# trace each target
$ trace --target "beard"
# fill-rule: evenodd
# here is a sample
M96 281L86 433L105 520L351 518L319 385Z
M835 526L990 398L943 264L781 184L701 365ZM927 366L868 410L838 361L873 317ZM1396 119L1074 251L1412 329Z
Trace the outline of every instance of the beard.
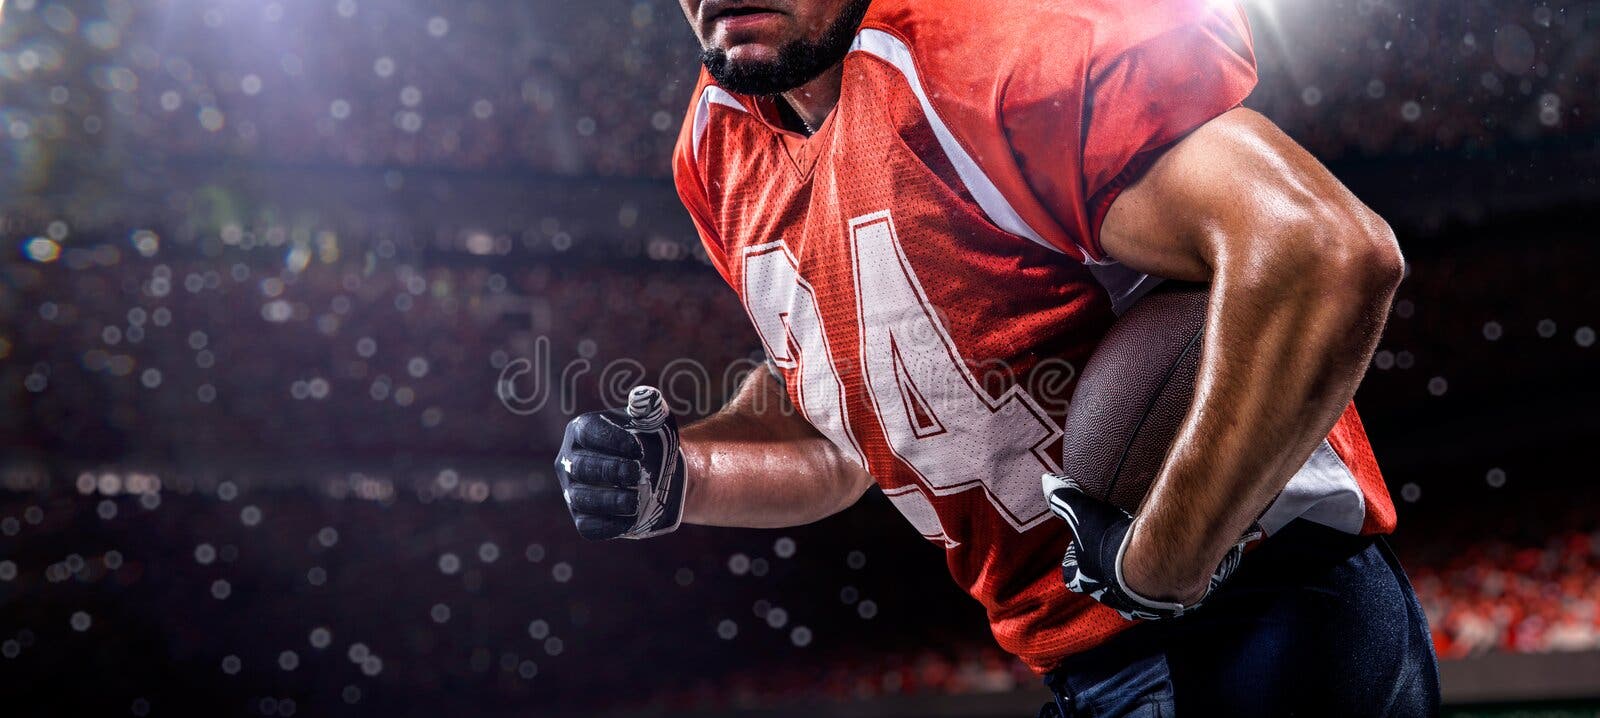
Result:
M848 0L847 4L817 40L796 39L780 47L776 59L732 62L724 49L716 48L704 49L701 56L702 63L719 86L734 93L756 96L773 96L801 87L844 59L870 4L870 0Z

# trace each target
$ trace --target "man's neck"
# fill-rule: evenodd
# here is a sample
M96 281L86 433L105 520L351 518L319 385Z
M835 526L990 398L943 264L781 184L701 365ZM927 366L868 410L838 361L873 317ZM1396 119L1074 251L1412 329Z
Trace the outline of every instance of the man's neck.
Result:
M781 95L783 99L803 125L804 134L811 135L820 127L837 104L841 91L843 62L835 65L804 85Z

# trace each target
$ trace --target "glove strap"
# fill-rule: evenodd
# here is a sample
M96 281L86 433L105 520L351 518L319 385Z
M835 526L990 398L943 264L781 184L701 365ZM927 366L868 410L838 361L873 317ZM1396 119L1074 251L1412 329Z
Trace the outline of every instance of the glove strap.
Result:
M660 473L658 482L653 487L646 479L640 482L639 489L641 498L639 518L634 527L621 537L631 539L645 539L670 533L678 529L681 524L686 493L687 473L681 465L682 457L675 434L664 428L657 428L657 433L665 450L657 469Z
M638 386L631 391L627 408L630 424L627 429L637 437L653 434L654 441L639 443L645 448L644 467L647 472L654 471L654 476L642 477L638 488L640 493L639 520L622 538L643 539L673 532L680 526L686 494L687 475L682 463L678 431L660 391L654 387Z
M1198 607L1210 593L1209 585L1206 593L1192 605L1186 606L1182 603L1161 601L1145 597L1134 591L1127 585L1123 573L1123 558L1133 532L1131 529L1125 532L1118 549L1114 563L1114 573L1118 588L1125 596L1145 609L1162 618L1179 618L1188 611Z
M1186 606L1180 603L1160 601L1143 596L1132 590L1124 580L1122 568L1124 554L1132 534L1131 528L1124 535L1116 555L1114 571L1118 588L1129 599L1162 618L1176 618L1201 606L1214 590L1226 580L1237 568L1247 545L1262 538L1265 533L1253 525L1227 553L1210 578L1205 593L1192 604Z

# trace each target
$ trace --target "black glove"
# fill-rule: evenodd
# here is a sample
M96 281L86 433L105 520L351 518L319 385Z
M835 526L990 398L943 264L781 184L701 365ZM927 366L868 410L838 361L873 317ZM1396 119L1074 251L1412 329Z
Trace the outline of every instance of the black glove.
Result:
M554 464L564 496L578 531L586 539L647 538L675 531L681 521L685 490L685 473L679 446L678 428L657 388L640 386L631 390L627 412L609 411L587 413L574 418L566 427L562 446Z
M1052 512L1066 521L1075 538L1066 550L1062 565L1063 578L1069 590L1086 595L1115 610L1127 620L1153 620L1178 617L1199 607L1204 600L1233 573L1242 558L1244 545L1261 537L1260 531L1250 531L1227 553L1211 577L1205 594L1189 605L1146 598L1132 591L1122 578L1122 558L1134 517L1113 504L1090 497L1074 482L1061 476L1046 474L1043 479Z

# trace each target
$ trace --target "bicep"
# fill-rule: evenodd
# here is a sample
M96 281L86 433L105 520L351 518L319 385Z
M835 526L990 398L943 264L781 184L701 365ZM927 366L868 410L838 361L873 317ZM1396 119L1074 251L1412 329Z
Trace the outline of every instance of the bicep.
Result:
M788 526L818 520L853 504L872 483L870 474L848 459L789 403L783 383L767 370L758 367L747 376L735 397L719 412L683 430L683 451L692 479L686 515L691 522L712 525L759 527Z
M812 459L829 458L839 453L836 447L797 410L790 400L783 381L766 367L758 367L750 371L731 400L720 411L685 429L684 437L686 441L703 440L772 447L773 451L800 452Z
M817 477L830 476L843 485L839 493L848 495L850 504L876 482L867 471L850 459L829 439L816 429L792 403L782 379L770 365L753 370L742 385L739 392L719 416L723 416L727 431L758 433L764 440L785 443L787 451L797 455L796 464L817 462L809 473Z
M750 371L731 400L719 411L702 423L716 425L720 433L749 436L753 435L773 439L803 439L822 436L794 409L782 380L768 366L764 365Z
M1318 161L1264 117L1247 109L1235 109L1215 118L1165 150L1113 203L1101 228L1101 242L1110 258L1141 272L1185 281L1209 281L1230 252L1251 249L1250 244L1271 236L1274 227L1316 220L1308 216L1332 205L1360 205Z

